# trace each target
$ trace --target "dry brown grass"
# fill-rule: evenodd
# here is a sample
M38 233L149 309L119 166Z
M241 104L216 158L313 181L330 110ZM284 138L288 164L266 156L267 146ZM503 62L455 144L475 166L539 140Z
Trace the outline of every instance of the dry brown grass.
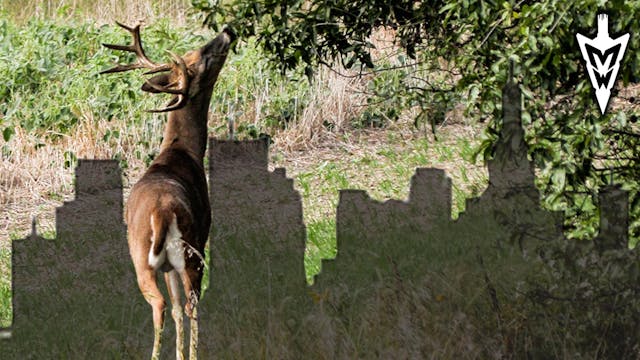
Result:
M365 100L364 96L356 91L364 85L362 79L343 77L327 69L322 69L314 85L309 104L303 111L299 119L293 125L277 134L278 140L277 149L288 152L302 151L331 146L336 142L339 134L350 128L349 120L356 116L361 110Z
M65 152L69 151L75 153L78 158L93 159L112 159L116 153L125 154L124 160L129 165L125 172L125 189L129 188L129 178L139 178L145 164L134 155L136 150L147 152L138 143L136 139L144 138L157 143L155 147L159 146L159 137L162 131L160 121L150 122L149 126L139 127L128 127L126 122L87 119L73 129L71 133L54 142L43 139L18 128L16 133L7 144L13 153L0 164L0 204L3 209L4 217L0 223L0 248L8 245L5 239L22 237L29 230L32 217L37 217L39 231L49 236L55 229L54 209L66 201L73 200L74 167L65 167ZM105 142L102 137L109 131L117 130L127 135Z
M171 18L176 25L185 25L189 20L190 0L146 0L140 1L118 0L105 0L101 1L91 0L27 0L23 1L7 0L0 0L0 9L12 14L14 21L26 21L32 18L56 18L70 21L75 18L89 18L100 24L112 23L117 20L127 23L133 23L139 20L152 21L158 18Z
M42 139L19 129L7 145L14 151L0 166L0 202L4 214L0 227L0 239L23 237L30 230L31 217L37 217L39 232L50 233L55 229L54 209L65 201L73 200L73 167L65 168L65 152L72 151L78 158L99 159L111 159L116 154L125 154L121 160L129 166L123 171L125 199L131 185L141 176L147 165L135 155L136 151L146 154L148 150L138 144L141 139L148 141L151 149L158 149L163 126L161 119L149 116L143 126L129 127L126 121L86 118L67 136L56 142L49 142L36 149L36 144L42 144ZM375 191L379 182L396 177L385 168L390 165L378 151L381 147L392 146L400 153L407 152L413 142L427 136L423 130L412 128L410 112L404 115L404 120L384 129L371 129L353 130L348 122L361 108L363 100L357 92L358 80L354 78L344 78L326 70L316 85L317 91L300 118L286 129L274 131L271 167L286 167L289 178L315 171L321 163L337 163L349 168L348 164L368 156L380 161L380 167L359 179L357 166L347 171L352 183L379 198L381 193ZM312 221L335 216L336 195L318 194L305 200L305 220ZM443 139L438 146L451 147L459 137L477 136L480 128L461 124L440 129ZM436 161L438 155L434 152L434 165L448 169L456 181L460 180L458 168L453 163L464 161L458 154L454 160ZM103 138L106 132L118 130L122 135L105 142ZM312 181L312 185L323 188L322 173L317 173ZM407 174L406 179L396 179L408 194L408 182L411 174ZM225 124L213 119L209 128L215 128ZM334 125L331 129L325 126L326 121ZM9 244L3 239L0 246L5 247ZM212 137L225 135L211 132ZM484 169L478 169L480 177Z
M159 141L162 125L157 121L140 128L128 127L126 123L117 121L110 122L87 115L69 134L63 135L61 140L49 141L16 127L16 133L6 145L12 150L11 155L4 157L0 167L0 208L3 214L0 220L0 248L9 247L8 239L21 237L29 230L32 216L38 218L38 230L46 235L51 235L55 228L54 209L65 201L73 200L73 167L65 168L65 152L71 151L81 158L109 159L118 152L126 154L124 160L130 165L125 174L135 179L140 176L144 164L133 156L135 150L148 151L138 146L136 140L143 138L152 144ZM30 0L24 1L0 0L0 11L5 11L18 23L27 21L33 18L56 19L60 21L91 20L99 24L112 24L115 19L130 24L142 19L148 23L160 18L170 18L175 25L181 26L193 21L191 17L189 0L128 1L124 0ZM107 143L102 140L107 130L117 130L128 135ZM125 192L128 187L128 178L125 176Z
M160 119L149 116L143 126L128 126L127 121L115 119L109 122L87 114L70 133L57 140L46 140L18 129L7 145L13 153L4 159L0 168L0 203L4 214L0 222L0 249L10 245L6 239L23 237L29 231L32 217L37 217L40 232L50 236L55 228L54 209L73 198L73 167L65 167L65 152L72 151L78 158L93 159L111 159L116 154L124 155L120 160L129 166L124 171L124 194L126 199L130 187L142 174L146 166L136 153L148 154L150 149L158 149L163 125ZM325 162L346 162L376 153L376 149L389 142L389 134L396 134L398 152L406 150L407 144L427 135L409 125L416 114L410 111L403 115L402 120L386 129L353 131L350 121L361 112L366 101L366 77L360 77L353 71L322 68L318 73L303 111L284 129L269 129L275 142L271 150L273 156L272 167L286 167L290 178L311 170ZM55 13L66 5L80 14L89 13L98 21L111 23L113 17L129 23L131 19L147 18L173 12L183 14L175 17L177 23L187 21L185 8L187 1L138 2L108 1L60 1L33 2L33 7L25 6L21 13L24 18ZM331 195L321 194L305 199L305 220L310 221L335 217L336 194ZM265 86L265 91L254 95L253 110L245 113L236 123L252 123L262 127L265 119L261 108L269 102L270 95ZM371 39L380 49L375 56L379 58L390 56L394 51L391 30L382 30ZM358 169L353 169L349 175L355 183L375 193L376 184L391 176L381 169L374 174L367 174L364 182L356 180ZM210 120L210 129L223 129L211 132L210 136L226 137L225 114L213 113ZM104 142L103 138L106 132L118 130L122 136ZM399 179L408 193L408 179ZM149 142L149 149L139 145L140 140ZM321 186L322 178L317 178L313 183ZM6 0L2 5L3 10L8 7ZM478 129L467 128L466 132Z
M149 149L158 149L164 123L157 117L148 116L143 126L129 126L126 120L116 119L110 121L86 115L68 135L64 135L58 140L47 140L19 129L7 145L13 152L0 164L0 204L3 216L0 222L0 249L9 246L7 239L23 237L29 232L32 217L37 217L39 231L51 237L55 228L54 209L73 198L73 167L65 167L65 152L73 152L78 158L99 159L111 159L116 154L122 155L121 161L129 166L124 170L124 194L126 199L130 185L136 182L146 167L143 159L150 151L139 144L142 139L150 144ZM413 111L406 112L400 121L383 130L366 129L354 131L350 121L362 111L366 102L366 79L344 69L334 70L323 68L318 73L306 106L285 129L269 129L275 142L271 149L273 167L286 167L289 178L313 171L322 163L338 163L345 168L351 183L370 192L375 198L385 197L375 190L381 181L392 179L398 181L402 196L408 192L409 173L399 179L385 169L391 164L376 152L383 146L393 146L399 152L408 151L412 142L430 135L411 126ZM17 14L24 20L33 17L60 17L67 13L111 24L115 18L130 23L142 18L152 22L155 17L171 17L178 26L189 21L187 0L175 0L130 2L113 0L100 2L87 0L30 1L18 7L14 2L0 0L0 8ZM306 196L304 205L306 222L334 217L337 193L315 193L313 188L311 196ZM264 127L265 121L262 109L269 101L271 94L266 90L253 96L252 111L245 111L243 117L236 120L236 124L249 123ZM377 58L389 57L394 51L391 30L382 30L371 38L378 48ZM462 125L440 130L448 134L441 146L449 146L459 137L479 134L479 128ZM360 177L358 168L350 168L348 164L368 156L380 161L380 167ZM210 136L226 137L225 114L213 114L210 120ZM457 167L449 162L463 161L458 157L435 162L431 165L451 168L455 182ZM311 180L313 187L324 188L322 173L316 173ZM118 130L122 136L104 141L105 133ZM416 163L407 166L425 165Z

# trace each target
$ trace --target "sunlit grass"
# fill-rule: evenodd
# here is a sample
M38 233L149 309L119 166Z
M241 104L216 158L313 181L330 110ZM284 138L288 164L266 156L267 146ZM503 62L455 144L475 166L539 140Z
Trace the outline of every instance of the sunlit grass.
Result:
M99 72L117 62L127 62L129 57L101 48L101 42L128 43L128 35L113 24L111 16L125 5L127 16L116 20L132 23L134 14L147 13L142 39L151 58L164 59L166 48L181 53L198 46L214 33L194 26L192 19L163 17L158 9L164 4L176 11L185 1L143 2L136 6L123 2L109 2L97 19L83 16L99 3L94 1L61 2L32 2L20 13L14 2L3 1L0 11L1 35L6 41L0 45L1 53L13 55L0 63L0 75L7 79L0 87L7 100L0 107L5 114L0 127L6 140L2 145L4 183L10 226L5 226L7 239L18 239L26 236L32 216L38 216L40 236L55 238L53 208L73 198L73 170L77 158L111 158L119 160L125 176L125 199L129 188L149 164L159 144L165 117L146 114L145 109L157 108L167 98L150 96L137 90L144 78L135 72L99 77ZM485 169L463 160L478 140L467 132L478 134L480 129L467 129L465 134L456 134L456 127L442 128L437 141L412 128L409 121L394 128L372 130L343 128L361 107L363 100L347 91L358 84L329 72L319 72L317 81L311 84L293 74L284 78L269 66L254 45L250 43L231 54L215 88L211 106L210 135L225 137L229 117L235 119L240 139L251 137L251 131L272 133L276 142L272 149L272 166L286 168L302 197L307 236L305 267L308 282L321 271L321 260L336 257L336 232L335 215L340 189L363 189L375 200L407 199L411 179L416 167L443 167L453 179L454 215L462 208L466 195L482 190L486 182ZM0 237L0 326L7 325L11 318L10 254L9 242ZM331 122L333 134L324 125ZM303 164L298 161L307 156Z
M12 314L11 292L12 292L10 279L11 277L11 254L9 249L0 249L0 328L7 327L11 324Z

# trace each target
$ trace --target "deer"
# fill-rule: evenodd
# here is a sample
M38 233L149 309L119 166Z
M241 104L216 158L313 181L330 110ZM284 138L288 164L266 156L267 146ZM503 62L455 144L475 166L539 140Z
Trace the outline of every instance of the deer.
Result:
M144 92L171 94L172 98L163 109L147 110L154 113L163 112L168 113L159 152L142 177L133 187L126 203L125 218L127 225L127 240L139 288L144 298L152 307L154 334L152 359L159 359L164 321L165 300L158 287L157 274L163 272L172 307L171 313L176 329L176 359L184 359L184 338L182 302L180 292L180 283L185 294L184 312L190 320L189 359L197 359L198 329L197 305L200 297L204 265L204 252L210 229L211 213L203 161L207 140L207 127L208 111L214 85L225 62L231 43L236 39L233 31L226 27L212 40L200 48L179 56L169 51L172 62L158 64L148 58L142 45L140 33L141 22L132 27L116 22L121 27L131 33L134 41L129 45L103 44L106 48L134 53L137 60L128 64L119 64L100 73L107 74L146 68L144 75L155 75L146 79L141 88Z

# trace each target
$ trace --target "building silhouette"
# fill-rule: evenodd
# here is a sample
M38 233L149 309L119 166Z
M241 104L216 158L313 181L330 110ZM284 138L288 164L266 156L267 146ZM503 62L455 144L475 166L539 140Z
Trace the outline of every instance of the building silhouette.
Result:
M266 140L238 141L209 140L209 184L212 213L208 287L200 302L200 358L420 358L437 353L439 345L430 343L429 334L435 331L481 337L480 330L464 328L465 304L447 303L449 298L483 298L493 310L500 307L499 297L515 297L517 290L504 284L515 284L531 263L525 261L540 243L566 240L562 233L562 213L542 210L520 118L520 91L511 81L504 88L502 130L489 167L489 185L480 196L466 201L466 209L455 221L451 217L451 181L441 169L416 169L407 200L374 201L361 190L341 190L336 219L338 252L336 259L324 261L312 287L305 284L304 257L306 233L301 199L284 169L268 170L268 144ZM120 170L116 161L80 160L76 172L76 198L56 210L56 239L46 240L34 233L12 243L12 269L14 314L10 337L0 330L0 354L7 359L40 358L146 358L152 349L152 313L138 290L126 243ZM625 248L628 242L628 192L613 184L600 192L600 232L594 241L600 251ZM174 349L172 320L167 316L162 358L173 358ZM459 318L424 318L425 313L438 316L437 305L458 309ZM481 349L460 349L461 354L483 353ZM468 284L479 284L472 289L465 288Z
M0 350L7 359L72 357L76 358L99 357L130 357L129 349L138 348L141 334L136 332L130 326L140 308L144 305L137 288L128 253L122 214L122 186L120 170L117 161L79 160L76 170L75 199L56 209L56 238L49 240L36 235L34 226L30 237L12 242L13 321L11 338L0 344Z

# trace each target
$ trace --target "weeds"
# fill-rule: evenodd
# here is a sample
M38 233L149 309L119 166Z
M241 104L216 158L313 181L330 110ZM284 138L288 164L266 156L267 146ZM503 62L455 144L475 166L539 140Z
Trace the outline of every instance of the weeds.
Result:
M130 187L154 158L161 139L165 116L148 114L144 110L155 108L166 99L146 95L138 90L144 79L141 74L131 72L106 77L97 74L117 62L126 63L129 55L108 52L99 44L128 42L127 34L112 24L114 19L60 21L60 17L46 17L53 9L41 9L38 16L26 16L18 20L6 13L4 4L0 16L0 76L7 80L0 84L0 94L6 100L0 104L0 130L3 136L0 184L0 203L7 214L0 229L0 238L15 239L25 237L32 216L37 216L41 235L54 239L53 208L73 198L73 171L78 158L109 158L118 160L123 170L126 199ZM252 138L266 133L273 136L272 161L275 167L286 167L302 196L308 240L305 264L309 282L321 269L321 259L335 257L335 210L340 189L353 188L365 189L376 199L406 198L410 179L416 166L446 166L436 154L442 148L455 147L456 134L445 129L439 142L435 144L411 127L412 115L399 111L382 124L389 129L370 130L370 123L353 132L351 126L367 108L364 89L370 86L383 87L384 81L341 77L326 69L319 72L312 84L300 72L283 76L268 65L253 44L249 43L230 56L217 84L211 101L209 126L210 136L227 137L228 119L233 118L239 138ZM165 48L180 54L197 47L215 34L181 20L154 17L143 29L142 36L148 55L159 62L168 59ZM0 324L7 326L10 318L9 242L1 240L0 248ZM485 182L481 169L474 167L468 171L469 182L481 188ZM388 103L370 111L390 112L395 105ZM460 161L456 149L451 149L446 161ZM61 14L75 17L71 8L60 8ZM130 14L123 21L132 23L138 20ZM451 176L457 181L457 169L452 167Z

